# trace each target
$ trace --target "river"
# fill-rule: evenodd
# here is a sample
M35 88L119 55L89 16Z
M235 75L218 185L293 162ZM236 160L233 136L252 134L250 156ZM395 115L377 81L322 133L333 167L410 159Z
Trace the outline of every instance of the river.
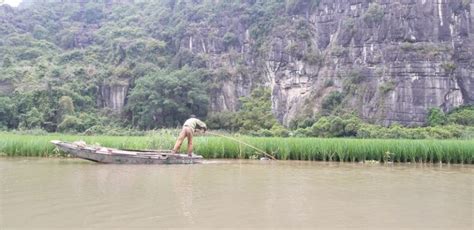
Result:
M40 158L10 158L2 157L0 161L0 229L77 228L166 228L170 227L189 228L332 228L395 229L404 228L473 229L473 165L411 164L372 164L287 161L249 161L227 160L210 161L197 165L104 165L76 159Z

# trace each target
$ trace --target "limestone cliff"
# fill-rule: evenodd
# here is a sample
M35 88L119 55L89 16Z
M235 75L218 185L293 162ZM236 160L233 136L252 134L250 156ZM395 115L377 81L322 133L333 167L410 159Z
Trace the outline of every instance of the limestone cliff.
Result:
M348 112L354 111L366 120L386 125L397 123L408 125L423 125L428 110L433 107L440 107L446 112L459 105L474 103L473 24L471 10L474 3L464 0L323 0L315 7L297 6L294 11L285 15L282 23L274 26L262 45L256 50L255 40L249 36L248 25L237 20L237 15L226 15L221 24L203 27L181 39L180 49L185 49L197 54L205 53L208 57L208 69L227 68L231 77L224 79L218 89L213 91L211 107L214 112L238 109L238 98L247 95L256 85L264 85L272 88L272 102L274 115L285 124L300 116L310 116L321 111L325 100L335 91L340 92L342 99L336 109ZM213 38L209 30L222 35L229 30L238 38L227 48ZM245 67L244 71L238 71L239 66Z
M88 81L84 90L69 88L77 93L89 93L98 108L106 107L117 112L123 111L135 80L146 75L148 69L169 68L178 69L188 64L192 69L208 69L209 112L234 111L239 109L239 97L248 96L255 87L264 86L272 89L272 109L276 118L286 126L295 119L324 114L355 113L367 121L387 125L394 123L409 125L422 125L430 108L439 107L446 111L461 105L474 103L474 28L471 10L474 6L473 0L264 0L220 1L216 0L137 1L129 0L92 1L25 0L25 9L15 9L5 6L0 7L0 48L0 65L6 68L0 69L0 95L9 95L20 85L22 77L28 85L31 76L53 82L57 71L65 79ZM64 4L64 10L60 8L35 10L34 2L52 2L54 6ZM8 56L24 67L8 69L10 62ZM39 49L43 53L53 52L49 57L40 58ZM78 8L66 14L62 12L69 8ZM58 66L56 71L49 62ZM67 92L60 87L60 93Z

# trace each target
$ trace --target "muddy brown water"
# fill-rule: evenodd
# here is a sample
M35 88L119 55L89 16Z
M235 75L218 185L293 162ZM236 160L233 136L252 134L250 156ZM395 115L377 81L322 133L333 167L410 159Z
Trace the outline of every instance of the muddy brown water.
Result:
M75 159L7 158L0 158L0 229L79 228L225 228L318 228L407 229L473 229L473 165L401 164L388 165L284 161L209 161L199 165L104 165Z

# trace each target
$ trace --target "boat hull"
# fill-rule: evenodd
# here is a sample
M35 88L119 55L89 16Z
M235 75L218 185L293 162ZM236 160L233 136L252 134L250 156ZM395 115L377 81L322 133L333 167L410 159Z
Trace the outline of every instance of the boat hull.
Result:
M148 151L144 152L138 151L129 151L110 148L86 146L79 146L73 143L57 141L52 141L52 143L56 145L59 150L69 154L74 157L105 164L190 164L201 163L202 159L202 156L195 156L191 157L183 154L173 154L168 151Z

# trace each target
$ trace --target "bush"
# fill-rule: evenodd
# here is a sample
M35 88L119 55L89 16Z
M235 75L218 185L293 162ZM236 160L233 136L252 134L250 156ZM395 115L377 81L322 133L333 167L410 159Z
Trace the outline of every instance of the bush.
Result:
M381 22L384 16L384 11L382 7L377 3L370 3L369 7L365 14L363 15L363 19L369 26L373 26L373 25Z
M329 136L329 133L328 133L331 126L329 119L326 117L322 117L315 123L311 127L311 136L320 137L325 137Z
M233 132L238 130L241 126L241 124L238 119L238 113L234 112L220 112L211 114L207 117L206 124L207 124L209 129L222 129Z
M82 132L84 131L84 127L82 121L78 118L76 116L70 115L66 115L63 120L58 126L58 131L63 132L70 132L74 133L78 132Z
M344 136L356 136L362 122L360 119L354 116L353 116L346 119L344 119Z
M330 87L334 85L334 80L332 79L326 79L323 84L324 87L326 88Z
M317 65L321 64L324 59L324 57L318 52L311 49L307 52L306 52L303 58L303 60L312 65Z
M281 125L277 123L275 124L274 124L270 131L272 132L273 136L280 137L288 137L290 132Z
M223 43L225 47L227 47L234 46L239 44L239 40L237 36L233 33L232 32L228 32L224 35L223 39Z
M428 125L430 126L434 126L443 125L447 123L447 119L444 113L441 109L437 108L431 108L429 111L427 121L428 119Z
M336 91L332 92L324 98L321 105L322 111L323 114L327 115L329 114L341 103L344 96L340 92Z
M357 135L355 135L359 138L371 138L372 130L370 127L371 126L363 126L357 131Z
M449 113L447 117L448 121L451 123L468 126L474 126L474 106L469 106L471 107L463 107L455 110Z
M101 125L97 125L93 126L85 130L84 133L86 135L101 135L106 133L106 127L105 127Z
M310 10L315 7L318 7L320 3L321 0L287 0L286 3L286 12L289 14L298 14L298 13L303 11L304 10Z
M273 115L271 109L271 93L269 89L265 88L257 88L252 91L250 97L241 98L242 108L238 113L239 122L242 125L240 130L244 132L249 131L256 131L262 129L269 129L278 122Z
M31 129L40 128L42 123L43 123L43 116L39 111L36 107L33 108L25 114L20 115L20 119L19 128L24 129Z
M331 119L330 118L330 122L328 136L335 137L340 137L344 135L344 121L339 117L335 117Z
M199 117L206 117L209 100L206 90L206 86L202 79L206 73L188 68L183 68L175 71L167 70L163 70L157 71L140 78L135 83L135 87L129 92L127 108L131 115L132 126L147 130L162 127L174 127L188 118L190 114L194 114Z
M314 124L316 120L314 118L308 117L310 118L297 118L291 121L289 125L289 129L295 129L293 130L301 128L303 129L309 127L310 127Z
M18 123L16 113L16 105L12 99L8 97L1 97L0 95L0 126L5 128L4 129L12 128L16 128L16 127Z
M267 137L272 137L273 135L272 131L271 131L267 129L261 129L256 132L256 136Z
M395 82L391 81L387 81L389 82L386 82L379 87L379 89L382 94L386 94L391 91L395 89L396 85Z
M311 129L309 128L299 128L295 130L291 133L290 132L290 136L295 137L307 137L312 136L311 133Z

